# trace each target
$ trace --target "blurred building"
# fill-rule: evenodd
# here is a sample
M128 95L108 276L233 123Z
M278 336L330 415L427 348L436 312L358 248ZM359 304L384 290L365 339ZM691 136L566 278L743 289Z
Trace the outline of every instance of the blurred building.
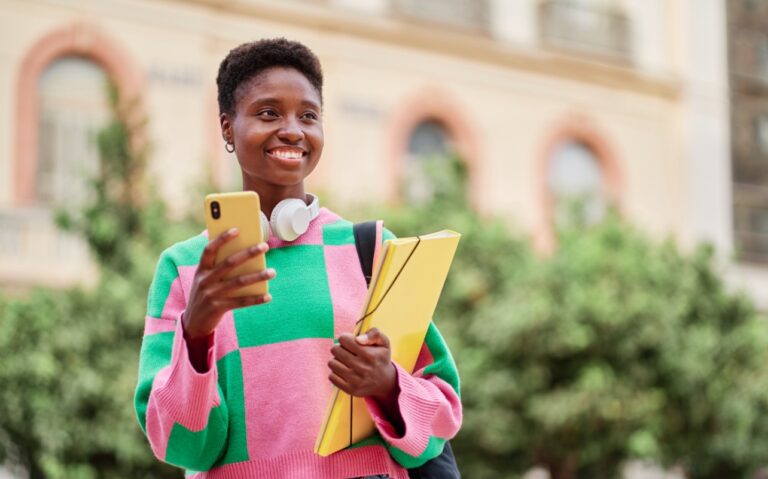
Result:
M768 199L760 184L768 147L765 87L768 82L768 44L756 17L766 14L766 0L235 0L0 0L0 284L9 287L37 284L65 285L86 276L84 245L54 229L51 209L81 202L85 191L83 176L97 168L93 136L107 115L103 81L110 77L147 115L152 152L150 173L159 180L164 196L178 209L189 208L193 189L209 174L221 188L238 188L236 160L225 152L218 128L215 81L218 64L231 47L261 37L284 36L304 42L320 56L326 76L324 121L327 145L320 166L311 178L310 188L329 192L338 203L416 200L430 188L418 179L425 156L453 150L465 161L470 173L472 202L480 214L500 214L532 237L541 250L554 248L553 227L566 201L580 199L586 220L597 220L611 207L656 237L674 236L686 248L700 241L714 242L735 282L751 289L761 304L768 307L768 216L763 208ZM750 24L751 34L727 28ZM754 96L762 97L761 117Z

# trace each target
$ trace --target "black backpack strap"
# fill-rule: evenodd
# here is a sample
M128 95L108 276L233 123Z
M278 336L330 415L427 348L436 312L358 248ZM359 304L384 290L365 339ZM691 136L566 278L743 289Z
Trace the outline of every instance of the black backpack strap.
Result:
M357 251L361 267L366 280L366 284L370 283L372 272L375 249L376 249L376 235L377 221L368 221L354 224L353 231Z

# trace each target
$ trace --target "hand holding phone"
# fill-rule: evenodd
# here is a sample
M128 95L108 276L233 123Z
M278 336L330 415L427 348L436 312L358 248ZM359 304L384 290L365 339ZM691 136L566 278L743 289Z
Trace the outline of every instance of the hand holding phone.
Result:
M219 264L225 261L234 254L264 242L261 224L259 195L252 191L229 193L219 193L207 195L205 201L206 223L210 241L234 227L240 231L237 236L221 245L217 250L215 264ZM264 254L249 259L227 273L224 278L229 279L251 273L257 273L266 269ZM232 296L263 295L268 293L268 282L259 282L250 284L232 292Z
M261 227L259 223L259 209L253 210L253 197L244 193L209 195L206 199L206 222L209 227L209 241L204 250L194 278L188 304L183 317L185 335L191 339L201 338L211 334L227 311L234 309L267 302L271 300L267 287L267 281L275 277L275 270L266 269L265 254L269 248L261 239ZM258 196L251 192L256 198L255 204L258 208Z

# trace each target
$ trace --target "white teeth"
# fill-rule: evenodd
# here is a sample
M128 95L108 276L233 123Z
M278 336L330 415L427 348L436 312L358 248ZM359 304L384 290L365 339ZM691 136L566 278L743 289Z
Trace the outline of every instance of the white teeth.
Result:
M304 153L297 151L292 151L278 150L273 152L274 155L281 159L298 159L302 157Z

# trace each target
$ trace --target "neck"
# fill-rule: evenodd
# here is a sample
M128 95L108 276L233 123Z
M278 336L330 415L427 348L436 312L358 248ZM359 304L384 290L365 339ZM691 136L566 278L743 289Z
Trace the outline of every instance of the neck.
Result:
M306 202L307 198L303 183L295 185L285 186L266 184L250 184L244 181L243 188L244 191L254 191L259 195L261 208L265 215L269 218L275 206L282 200L290 198L296 198Z

